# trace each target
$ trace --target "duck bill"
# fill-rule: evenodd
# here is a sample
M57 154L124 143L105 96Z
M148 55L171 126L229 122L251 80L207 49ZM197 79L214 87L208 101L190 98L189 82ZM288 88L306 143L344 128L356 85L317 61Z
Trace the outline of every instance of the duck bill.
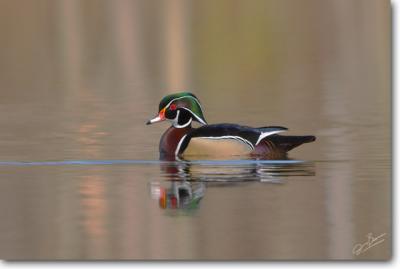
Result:
M165 108L161 110L157 116L150 120L146 122L146 125L148 125L159 122L164 121L166 120L165 115L165 111L166 109Z

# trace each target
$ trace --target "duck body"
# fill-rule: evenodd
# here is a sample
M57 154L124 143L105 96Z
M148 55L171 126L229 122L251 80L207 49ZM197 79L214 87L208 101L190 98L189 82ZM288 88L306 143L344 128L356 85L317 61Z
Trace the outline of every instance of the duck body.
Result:
M160 158L168 160L184 158L185 159L220 159L243 158L282 159L286 158L288 151L304 143L312 142L316 139L315 136L283 136L278 134L287 130L287 128L279 126L271 126L255 128L236 124L225 123L219 124L207 124L204 117L201 105L196 96L191 93L183 92L182 93L172 94L165 97L160 101L158 115L146 123L149 124L167 120L173 124L161 137L159 146ZM201 123L202 127L196 128L192 127L193 122Z
M234 124L219 124L205 125L198 128L193 128L189 126L185 128L176 128L172 126L165 132L161 138L159 147L161 159L170 159L176 157L187 159L200 158L212 159L247 158L249 157L256 158L277 159L286 158L288 151L304 143L315 141L315 136L285 136L276 134L287 130L285 127L275 126L256 128Z

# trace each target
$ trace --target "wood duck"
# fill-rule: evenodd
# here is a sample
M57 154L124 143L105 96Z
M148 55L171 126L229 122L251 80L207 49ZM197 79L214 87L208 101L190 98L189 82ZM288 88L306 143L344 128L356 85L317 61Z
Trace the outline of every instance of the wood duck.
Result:
M245 158L278 159L283 159L287 157L287 152L292 149L304 143L315 141L315 136L283 136L277 134L288 130L287 128L278 126L269 126L256 128L234 124L207 124L203 114L202 107L198 98L193 94L189 92L182 92L165 96L160 102L158 115L146 123L147 125L167 120L171 122L172 126L164 132L160 140L159 149L161 159L191 159L195 158L218 159ZM192 128L192 122L199 122L202 126L198 128Z

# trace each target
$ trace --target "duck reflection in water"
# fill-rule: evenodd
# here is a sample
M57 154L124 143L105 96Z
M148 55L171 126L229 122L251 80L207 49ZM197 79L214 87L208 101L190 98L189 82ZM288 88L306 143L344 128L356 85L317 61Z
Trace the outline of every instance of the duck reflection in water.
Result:
M187 181L172 181L169 187L164 187L158 183L152 183L151 188L152 197L158 200L160 208L165 209L167 208L172 209L194 209L198 208L200 201L204 195L206 187L204 182L197 182L195 183Z
M158 200L160 208L164 209L181 210L191 210L199 208L200 202L206 192L206 188L221 186L226 187L236 186L240 184L248 184L251 182L259 182L275 184L283 184L288 177L303 176L315 176L314 163L292 160L271 161L239 160L236 161L164 161L160 164L162 179L161 181L155 181L150 184L150 191L153 199Z

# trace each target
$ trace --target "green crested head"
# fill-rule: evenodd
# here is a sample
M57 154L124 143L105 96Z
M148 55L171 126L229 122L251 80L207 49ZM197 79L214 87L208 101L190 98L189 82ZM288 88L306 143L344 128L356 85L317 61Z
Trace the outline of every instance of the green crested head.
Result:
M159 105L159 114L154 119L150 120L147 124L149 124L165 120L169 120L172 121L174 126L178 128L182 128L188 126L192 121L196 121L202 124L207 124L203 114L202 109L200 102L197 97L193 94L189 92L181 92L179 93L171 94L164 97L161 101Z

